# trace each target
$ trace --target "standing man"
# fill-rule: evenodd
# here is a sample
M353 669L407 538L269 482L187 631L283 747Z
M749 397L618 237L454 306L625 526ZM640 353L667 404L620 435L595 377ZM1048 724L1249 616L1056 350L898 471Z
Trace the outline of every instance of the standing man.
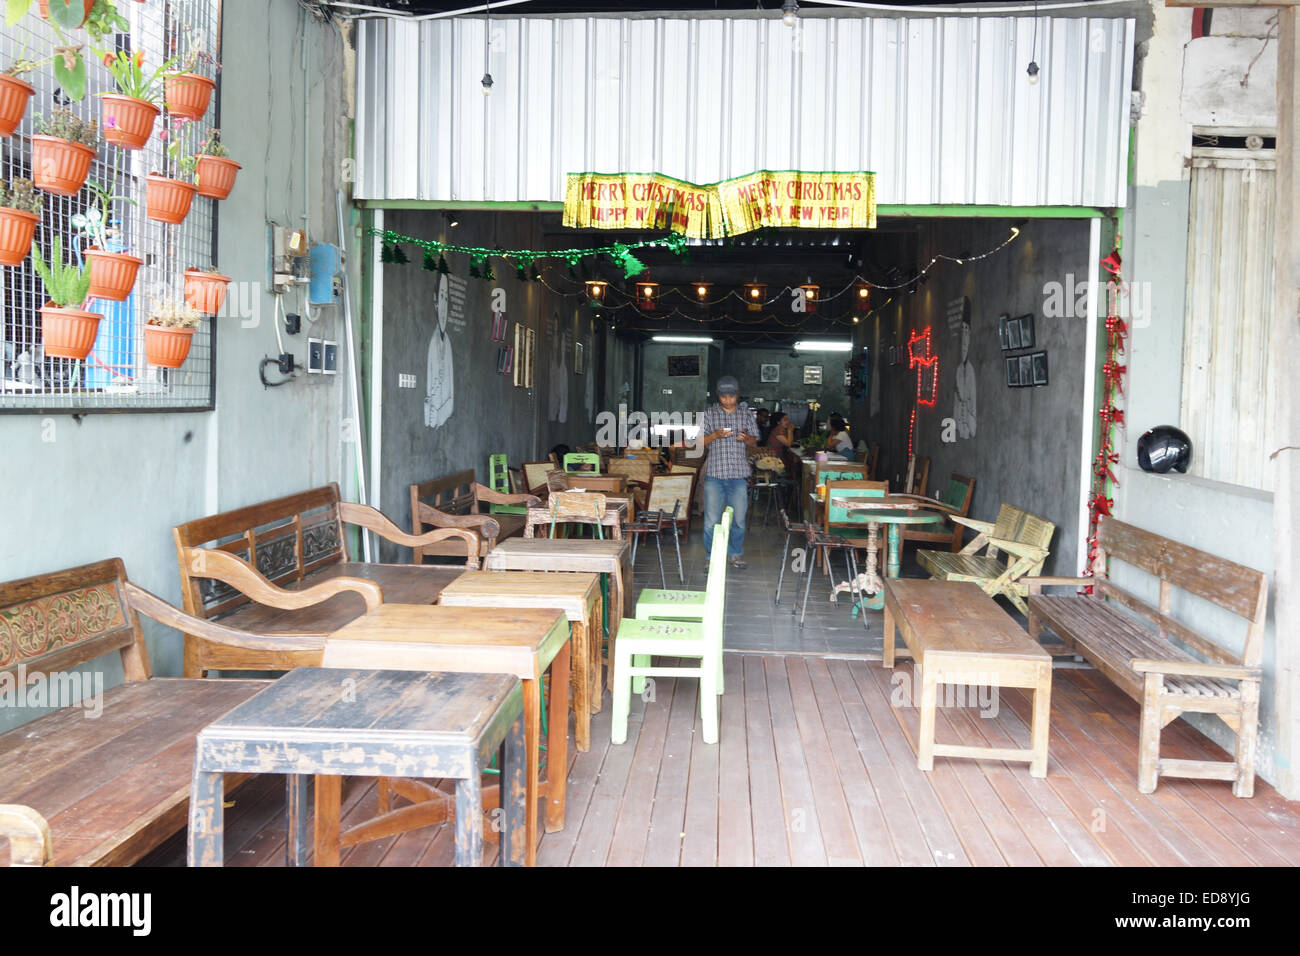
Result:
M748 480L752 471L746 448L756 446L758 428L755 413L747 407L738 408L738 382L733 376L722 376L716 384L718 403L705 410L699 418L699 446L707 450L707 460L704 468L705 500L704 543L706 554L710 554L714 527L720 522L724 507L729 504L733 509L728 551L732 567L744 570L743 548L748 498Z

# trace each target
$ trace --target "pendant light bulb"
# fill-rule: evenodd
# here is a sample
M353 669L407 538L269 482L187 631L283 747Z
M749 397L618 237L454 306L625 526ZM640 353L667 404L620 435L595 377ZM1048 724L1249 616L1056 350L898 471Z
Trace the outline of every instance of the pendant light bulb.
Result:
M1032 85L1037 85L1039 81L1040 68L1036 62L1031 60L1027 68L1028 82Z
M485 73L481 82L481 88L484 96L491 96L493 84L493 79L490 73Z
M797 0L786 0L782 5L782 22L788 27L794 27L797 22L797 15L799 6Z

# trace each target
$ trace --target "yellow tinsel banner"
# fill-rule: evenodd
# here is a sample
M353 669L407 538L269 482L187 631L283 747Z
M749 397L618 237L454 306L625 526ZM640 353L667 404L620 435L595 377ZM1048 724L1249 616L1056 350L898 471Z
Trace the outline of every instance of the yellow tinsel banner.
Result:
M576 228L667 230L695 238L720 238L764 228L876 228L874 174L869 172L836 172L760 171L714 184L697 185L657 174L568 174L563 225Z

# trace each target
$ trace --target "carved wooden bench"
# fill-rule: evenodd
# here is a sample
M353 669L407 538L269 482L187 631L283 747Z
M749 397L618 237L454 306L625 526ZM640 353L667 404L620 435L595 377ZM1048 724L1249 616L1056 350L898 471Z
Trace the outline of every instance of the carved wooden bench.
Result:
M196 736L199 730L269 685L263 680L206 680L153 678L137 612L221 646L257 650L274 644L320 655L324 638L272 638L193 618L128 581L121 559L110 560L0 585L0 687L19 704L40 687L46 702L66 705L0 736L0 835L10 834L11 863L70 865L129 865L185 827ZM126 682L103 692L103 667L80 667L114 652L119 653ZM316 601L355 587L345 582L329 582L312 596ZM377 590L362 586L364 603L378 605ZM44 685L28 685L45 676Z
M1142 793L1154 792L1159 775L1231 780L1236 797L1253 796L1261 657L1268 593L1266 574L1104 516L1099 529L1100 568L1108 557L1149 573L1160 581L1156 608L1104 578L1028 578L1029 633L1037 639L1044 625L1064 641L1067 653L1078 653L1141 705L1138 786ZM1160 730L1183 713L1215 713L1235 732L1237 740L1234 762L1159 758ZM1233 652L1170 616L1174 587L1226 609L1248 622L1241 652ZM1093 596L1046 596L1042 587L1094 585Z
M410 485L410 496L413 533L419 537L430 528L445 529L468 529L477 533L481 539L477 557L481 558L491 551L499 540L522 534L525 526L525 515L502 513L493 514L479 513L484 505L538 506L540 499L532 494L502 494L476 482L474 470L466 470L449 476ZM415 564L421 564L425 555L457 555L465 553L453 542L432 542L415 548Z
M332 632L365 612L364 603L354 594L341 594L319 604L296 603L280 590L300 591L342 576L376 583L389 603L433 604L444 586L464 569L460 567L425 567L350 561L343 525L352 523L415 551L431 545L455 546L473 568L478 566L479 537L471 528L438 529L419 536L407 534L374 508L341 501L337 484L331 485L195 520L173 528L186 612L200 619L218 619L231 626L270 635L321 636ZM283 670L304 664L293 651L247 650L209 643L186 633L184 676L201 677L209 670ZM224 563L215 566L209 555L223 554L239 559L258 574L229 578L239 570Z

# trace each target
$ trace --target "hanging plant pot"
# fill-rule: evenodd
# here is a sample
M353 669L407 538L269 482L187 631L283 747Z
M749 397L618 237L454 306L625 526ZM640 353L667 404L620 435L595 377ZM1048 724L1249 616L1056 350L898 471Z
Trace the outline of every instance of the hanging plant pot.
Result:
M9 266L19 265L31 250L35 228L39 222L39 217L33 213L6 207L0 207L0 265Z
M190 183L165 177L152 173L147 177L146 198L146 214L148 218L170 224L178 224L184 221L190 209L197 187Z
M88 297L114 301L123 301L129 297L134 287L139 269L144 260L130 254L109 252L95 247L91 247L85 252L90 266L90 283Z
M212 92L216 85L215 81L200 74L182 73L169 75L164 78L164 94L166 106L169 113L174 116L196 121L202 118L207 109Z
M232 190L238 170L242 168L241 164L227 158L207 155L198 157L196 169L196 177L199 195L219 200L225 200Z
M148 324L144 325L144 343L146 359L152 365L173 369L178 368L183 364L189 353L196 328L176 328Z
M94 345L102 314L73 309L56 307L51 301L41 311L44 352L47 357L59 357L77 359L85 359Z
M89 173L91 163L96 155L96 150L87 145L45 135L32 135L32 169L34 186L55 195L74 196L83 186Z
M30 99L34 92L34 87L19 78L6 74L0 74L0 136L8 136L12 134L24 116Z
M159 107L145 100L113 93L102 94L101 112L101 125L104 137L108 143L127 149L141 149L147 142L152 133L155 121L160 112Z
M49 0L38 0L40 16L48 20L49 19L50 7ZM93 8L95 0L84 0L84 16L81 26L88 20Z
M228 286L232 279L224 275L191 269L186 269L184 275L184 296L187 303L200 312L211 315L218 314L225 300Z

